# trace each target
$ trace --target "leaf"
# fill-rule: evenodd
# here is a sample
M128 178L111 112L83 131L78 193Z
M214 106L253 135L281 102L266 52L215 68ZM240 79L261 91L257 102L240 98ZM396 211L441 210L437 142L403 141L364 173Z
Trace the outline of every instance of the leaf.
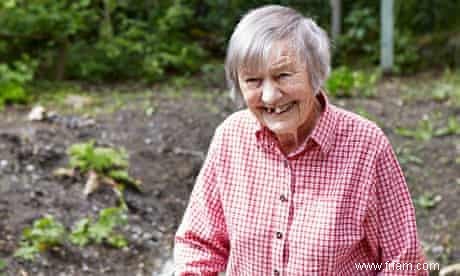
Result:
M37 253L44 251L53 246L62 244L65 238L65 234L66 232L64 226L60 223L54 220L52 216L48 215L40 219L35 220L32 227L28 227L24 229L22 234L20 246L16 252L15 251L15 256L30 260L34 258Z
M77 144L72 145L69 149L68 152L70 156L70 165L71 167L80 169L83 173L89 170L93 170L99 173L105 173L109 170L119 168L128 168L128 160L127 155L124 149L116 149L104 147L94 147L94 140L87 143Z
M0 259L0 271L4 269L6 266L6 262L2 259Z
M85 218L81 220L77 222L76 222L71 233L69 237L70 242L81 247L87 245L90 241L89 229L91 221L87 218Z
M140 192L142 191L140 187L141 183L139 180L134 179L129 176L127 171L125 170L111 170L108 174L109 177L120 183L126 184L129 186L128 187L132 188L137 191Z
M127 246L128 244L127 240L126 239L123 235L117 234L116 234L109 236L107 239L107 243L117 248L122 248Z
M426 194L421 196L420 196L414 200L416 205L423 208L428 209L434 208L442 199L442 195Z
M89 233L91 238L97 243L101 243L103 240L108 238L112 233L113 229L117 226L123 225L127 223L127 217L126 213L124 209L119 207L115 207L111 208L107 208L100 211L98 221L89 227Z
M40 251L39 250L36 246L31 245L28 243L22 243L20 247L20 248L17 249L14 254L14 257L18 257L23 259L26 260L34 260L36 256Z

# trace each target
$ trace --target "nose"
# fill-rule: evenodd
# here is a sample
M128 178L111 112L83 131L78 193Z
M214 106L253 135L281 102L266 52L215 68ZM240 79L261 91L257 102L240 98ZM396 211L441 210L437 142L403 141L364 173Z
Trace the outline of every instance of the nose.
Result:
M282 95L279 89L273 85L270 81L264 81L262 88L262 95L261 99L264 104L268 104L268 105L272 104L276 104L278 100L282 97Z

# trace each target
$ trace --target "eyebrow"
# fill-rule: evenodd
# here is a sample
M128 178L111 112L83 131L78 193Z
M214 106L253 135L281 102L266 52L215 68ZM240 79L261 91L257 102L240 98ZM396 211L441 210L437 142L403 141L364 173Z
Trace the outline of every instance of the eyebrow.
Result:
M280 56L276 62L269 64L269 70L277 70L282 69L286 67L294 66L295 65L295 61L291 58L286 56Z

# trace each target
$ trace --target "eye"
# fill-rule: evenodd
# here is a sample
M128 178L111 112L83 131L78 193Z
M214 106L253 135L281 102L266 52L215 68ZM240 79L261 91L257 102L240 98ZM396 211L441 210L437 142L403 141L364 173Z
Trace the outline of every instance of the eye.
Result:
M245 81L247 85L251 87L255 87L259 86L260 82L261 84L261 79L259 78L246 78Z
M291 76L291 73L284 72L277 75L278 80L279 79L283 79L288 77Z

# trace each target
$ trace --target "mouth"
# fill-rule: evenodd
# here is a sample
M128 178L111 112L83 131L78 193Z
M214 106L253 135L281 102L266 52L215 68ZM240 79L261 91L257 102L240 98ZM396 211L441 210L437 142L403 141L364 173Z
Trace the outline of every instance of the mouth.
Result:
M295 102L291 102L289 103L275 107L264 107L263 110L269 114L272 114L279 115L284 113L287 112L292 109L292 107L297 103Z

